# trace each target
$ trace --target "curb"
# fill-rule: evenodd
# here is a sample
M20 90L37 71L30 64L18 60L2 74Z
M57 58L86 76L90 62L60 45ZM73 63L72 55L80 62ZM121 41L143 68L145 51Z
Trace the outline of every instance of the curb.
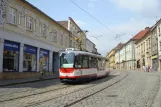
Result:
M32 83L42 81L56 79L58 79L58 77L53 77L53 78L39 79L31 80L27 81L19 82L12 83L0 84L0 87L9 86L15 85L28 83Z

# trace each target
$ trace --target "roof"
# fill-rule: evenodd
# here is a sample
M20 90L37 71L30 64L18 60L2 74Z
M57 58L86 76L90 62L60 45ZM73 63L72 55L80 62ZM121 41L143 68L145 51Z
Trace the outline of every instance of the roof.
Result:
M69 19L70 20L77 26L79 30L83 32L82 30L70 16Z
M137 35L136 35L130 40L140 40L143 36L147 35L146 34L150 29L151 28L147 27L145 29L140 31Z
M109 55L114 49L117 53L117 50L121 49L124 45L123 43L120 43L107 54Z
M145 38L150 31L153 27L150 28L146 30L145 28L146 31L145 32L142 36L135 44L136 44L142 40L144 38Z
M57 21L57 22L67 29L68 29L68 21Z
M92 41L87 38L85 39L90 42L94 45L95 45Z
M39 12L47 17L58 25L60 26L65 30L69 32L70 32L70 31L56 21L52 18L46 14L36 7L30 3L26 0L19 0L25 3L33 8Z

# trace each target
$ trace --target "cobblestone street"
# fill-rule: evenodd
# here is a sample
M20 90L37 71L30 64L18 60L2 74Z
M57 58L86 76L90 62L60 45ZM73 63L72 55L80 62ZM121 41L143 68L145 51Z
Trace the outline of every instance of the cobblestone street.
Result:
M71 107L107 107L160 107L161 92L160 87L161 87L160 82L161 74L156 72L150 73L135 71L129 71L131 72L114 73L110 75L111 76L105 78L92 81L88 83L80 84L68 85L70 84L64 84L60 83L58 79L49 80L32 83L22 84L0 88L0 107L56 107Z

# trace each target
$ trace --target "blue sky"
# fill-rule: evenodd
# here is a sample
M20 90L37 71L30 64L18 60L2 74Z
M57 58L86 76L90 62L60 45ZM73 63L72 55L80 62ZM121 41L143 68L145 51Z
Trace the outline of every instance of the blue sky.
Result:
M128 0L72 0L76 3L81 7L91 14L100 21L112 30L113 32L110 31L105 27L93 19L88 15L76 6L69 0L28 0L28 1L51 17L55 20L66 20L69 18L67 17L72 17L80 27L84 30L88 30L87 37L96 44L97 47L99 52L104 55L108 52L120 42L125 42L147 26L152 26L161 16L161 12L158 11L161 10L161 1L159 0L134 0L136 1ZM120 34L127 33L119 38L115 38L116 36L114 32ZM98 40L92 37L93 36L99 36L102 35L102 37L99 37Z

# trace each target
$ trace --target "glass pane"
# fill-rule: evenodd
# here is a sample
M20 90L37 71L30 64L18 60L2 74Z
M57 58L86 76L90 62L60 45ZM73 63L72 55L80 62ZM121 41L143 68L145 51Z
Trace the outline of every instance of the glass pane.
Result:
M74 63L74 59L75 55L74 53L62 53L61 58L60 56L61 62L61 67L64 68L73 68Z
M18 64L19 56L19 52L17 51L9 50L11 51L5 50L4 51L3 64L3 71L18 71Z

